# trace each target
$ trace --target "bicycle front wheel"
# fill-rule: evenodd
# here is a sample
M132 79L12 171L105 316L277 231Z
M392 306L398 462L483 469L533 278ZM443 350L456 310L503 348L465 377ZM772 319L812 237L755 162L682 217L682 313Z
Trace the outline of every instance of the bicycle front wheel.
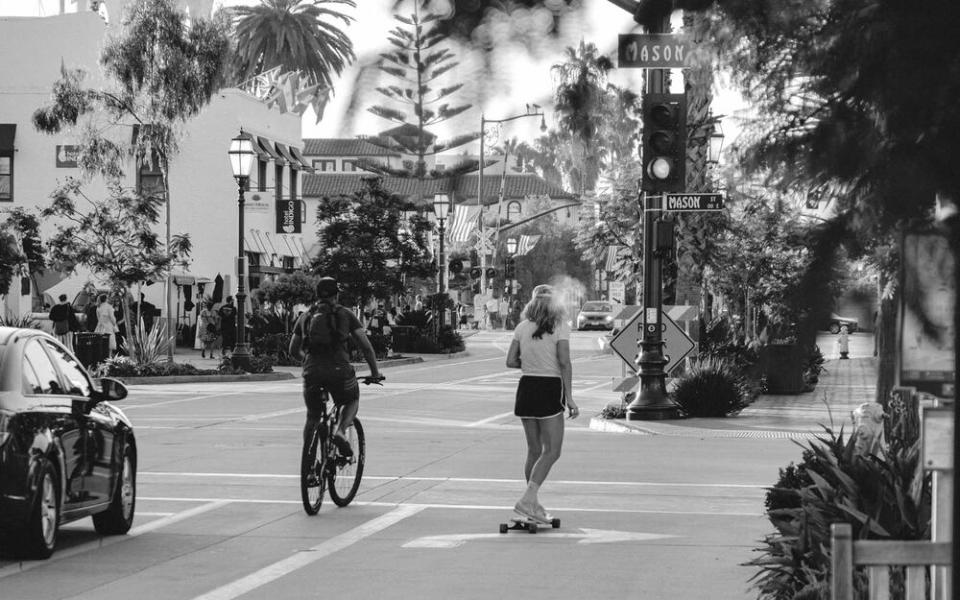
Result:
M324 467L327 454L327 441L325 436L321 435L321 425L314 429L313 435L309 443L303 449L301 461L300 487L303 506L307 514L312 516L317 514L321 506L325 490L326 481L324 475Z
M329 483L329 489L331 498L337 506L342 507L347 506L355 497L359 489L365 462L365 439L363 429L359 419L355 419L345 433L354 455L349 458L342 457L334 445L330 443L330 452L327 467L327 476Z

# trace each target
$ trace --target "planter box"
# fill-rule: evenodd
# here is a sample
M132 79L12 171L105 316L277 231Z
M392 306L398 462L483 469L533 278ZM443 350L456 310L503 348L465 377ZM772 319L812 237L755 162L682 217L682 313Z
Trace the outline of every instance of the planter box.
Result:
M804 392L803 369L803 355L801 347L796 344L771 344L764 347L762 354L763 372L766 378L767 394L799 394Z

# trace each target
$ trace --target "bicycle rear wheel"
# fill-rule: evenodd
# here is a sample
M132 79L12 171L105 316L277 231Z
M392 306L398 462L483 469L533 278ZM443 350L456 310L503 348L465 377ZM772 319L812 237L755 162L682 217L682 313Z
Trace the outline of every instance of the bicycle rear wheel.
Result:
M312 516L317 514L321 506L325 490L326 482L324 475L324 467L327 454L327 443L326 436L321 434L322 424L315 428L310 443L303 448L301 463L300 486L303 506L307 514Z
M335 504L340 507L347 506L357 494L362 476L365 460L365 440L363 428L359 420L355 418L352 424L345 432L347 438L353 451L353 457L345 458L340 455L332 443L328 455L327 474L330 495Z

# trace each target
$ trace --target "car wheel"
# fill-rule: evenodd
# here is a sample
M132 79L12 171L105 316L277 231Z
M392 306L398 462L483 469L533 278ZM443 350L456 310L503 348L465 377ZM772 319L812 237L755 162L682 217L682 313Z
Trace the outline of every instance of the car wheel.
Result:
M27 558L44 559L51 557L55 547L58 533L60 510L60 501L59 497L56 471L49 461L42 459L36 497L26 526L20 531L23 556Z
M134 519L136 495L136 463L133 448L128 444L125 449L122 461L122 466L118 482L109 507L103 512L93 515L93 522L96 531L102 535L119 535L127 533L130 529Z
M840 329L840 327L838 323L831 323L829 327L829 332L833 334L835 334L839 333Z

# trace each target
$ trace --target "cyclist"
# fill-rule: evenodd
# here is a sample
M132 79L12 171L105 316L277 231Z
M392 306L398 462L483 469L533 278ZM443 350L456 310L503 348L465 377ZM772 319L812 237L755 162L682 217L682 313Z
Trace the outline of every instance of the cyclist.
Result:
M304 431L304 439L306 444L321 416L322 389L326 389L337 407L343 407L339 424L332 441L344 457L351 457L353 452L344 434L357 415L359 400L359 387L355 371L350 362L347 344L350 337L359 345L370 368L369 379L382 380L374 351L361 323L354 313L338 304L339 285L333 277L323 277L318 282L316 288L318 300L310 309L299 317L295 325L289 348L290 355L298 359L303 358L303 390L307 413ZM333 343L322 344L310 339L311 321L314 317L329 319L328 323L335 325L332 335Z

